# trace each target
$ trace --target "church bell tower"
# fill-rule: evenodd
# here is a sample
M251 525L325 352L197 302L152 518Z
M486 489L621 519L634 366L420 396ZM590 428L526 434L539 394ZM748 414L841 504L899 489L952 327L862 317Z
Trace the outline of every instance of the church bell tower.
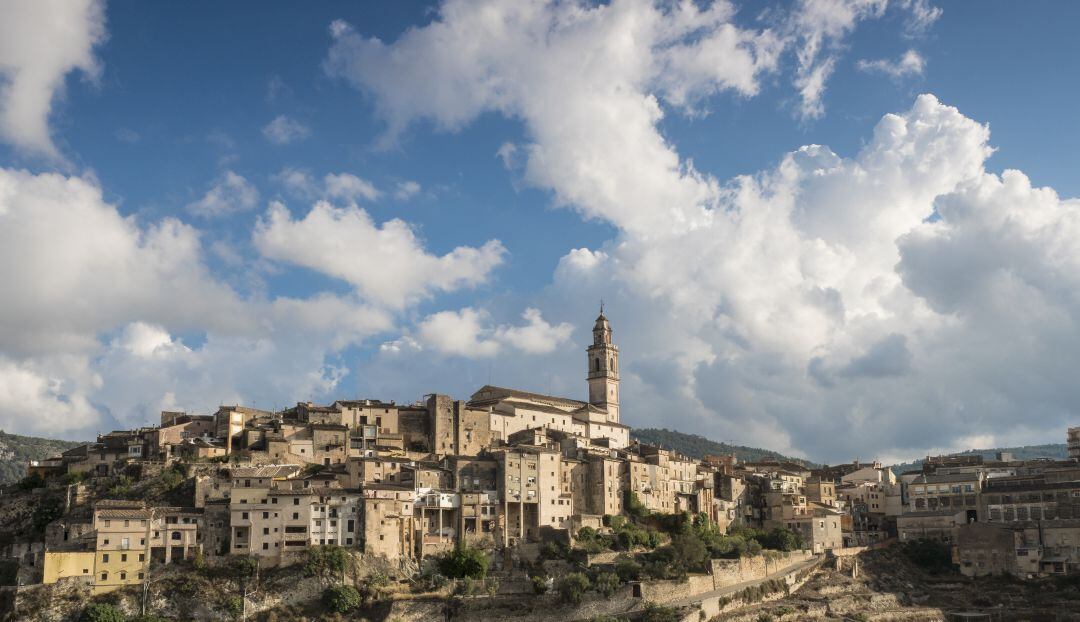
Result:
M612 330L609 322L603 312L603 304L601 303L600 314L597 318L593 330L593 344L587 348L588 360L588 369L589 401L591 405L607 410L607 421L619 423L619 398L618 349L612 342Z

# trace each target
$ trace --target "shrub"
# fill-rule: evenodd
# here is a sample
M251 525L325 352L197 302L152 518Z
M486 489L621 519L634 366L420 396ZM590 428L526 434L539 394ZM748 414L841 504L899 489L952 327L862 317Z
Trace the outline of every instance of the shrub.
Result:
M240 619L244 611L244 603L242 597L238 596L232 596L225 603L225 611L234 620Z
M677 612L674 608L661 606L654 603L648 603L645 608L640 619L643 622L677 622L680 618Z
M649 515L649 511L645 507L640 501L636 493L630 489L624 492L624 508L627 514L636 518L643 518Z
M94 603L87 606L83 611L80 620L83 622L125 622L126 617L120 609L116 605L105 603Z
M532 588L535 594L540 595L545 594L549 589L549 581L547 577L535 575L531 577Z
M947 546L939 542L923 539L909 542L903 548L904 554L914 563L923 568L933 571L943 570L951 567L951 552Z
M611 598L619 588L620 582L617 574L610 572L599 572L594 579L594 584L597 591L607 599Z
M109 496L114 497L126 497L131 491L133 482L132 478L126 475L121 475L116 477L108 491Z
M755 538L764 548L782 551L792 551L803 548L803 540L802 535L790 529L783 527L777 527L767 533Z
M344 548L336 545L323 545L308 548L304 569L304 575L310 577L317 577L324 583L328 585L342 580L345 572L349 565L350 555Z
M702 569L709 557L709 553L701 539L694 532L684 534L680 533L673 536L670 547L673 553L673 564L684 570L697 571Z
M582 600L585 593L590 588L590 583L588 577L581 573L569 573L560 581L558 589L561 598L564 603L573 604L579 604Z
M643 570L641 565L631 557L627 556L620 556L615 563L615 572L619 579L623 582L635 581L640 580Z
M341 614L347 613L360 607L362 603L362 597L355 587L348 585L336 585L325 589L323 595L323 602L330 611Z
M473 578L480 579L486 576L489 563L489 558L483 550L459 544L451 552L439 559L439 569L442 574L450 578Z
M18 484L18 488L25 491L31 490L45 486L45 479L38 473L34 473L26 476L21 479Z

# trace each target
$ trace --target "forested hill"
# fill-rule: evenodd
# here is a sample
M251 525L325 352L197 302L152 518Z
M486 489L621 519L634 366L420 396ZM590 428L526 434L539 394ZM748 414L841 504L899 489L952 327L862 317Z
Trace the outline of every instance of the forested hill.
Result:
M722 455L734 453L740 462L771 459L788 460L801 463L812 468L820 465L796 458L792 458L770 450L728 444L715 441L699 435L688 434L663 428L636 428L631 430L631 438L647 444L658 445L666 449L672 449L693 458L701 458L706 455Z
M84 443L15 435L0 431L0 484L5 484L17 481L25 475L26 469L26 463L30 460L42 460Z
M984 459L994 459L999 452L1012 454L1014 460L1028 460L1040 458L1048 458L1060 460L1068 458L1067 446L1062 443L1004 448L982 449L976 449L959 452L955 455L982 455ZM893 472L899 474L905 471L921 469L923 460L918 459L911 462L899 464L892 466Z

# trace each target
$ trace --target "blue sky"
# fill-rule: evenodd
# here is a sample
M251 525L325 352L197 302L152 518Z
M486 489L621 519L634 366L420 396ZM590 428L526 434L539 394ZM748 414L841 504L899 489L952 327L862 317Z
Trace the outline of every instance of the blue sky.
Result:
M857 456L895 459L979 445L1059 441L1080 405L1070 374L1077 314L1074 235L1080 130L1073 73L1080 51L1069 29L1080 9L1066 3L959 3L938 6L922 0L821 0L715 3L624 2L156 3L84 1L1 6L0 47L0 220L10 219L2 279L20 303L0 315L0 425L9 431L77 438L153 420L162 407L205 411L232 400L265 407L359 396L410 401L435 390L464 398L485 382L583 396L583 350L599 299L605 298L623 352L625 423L671 427L836 462ZM821 70L814 94L802 79Z

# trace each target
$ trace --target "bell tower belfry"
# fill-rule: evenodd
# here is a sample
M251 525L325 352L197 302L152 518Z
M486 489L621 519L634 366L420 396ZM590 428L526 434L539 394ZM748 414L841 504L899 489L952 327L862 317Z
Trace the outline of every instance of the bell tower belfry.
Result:
M593 330L593 344L587 348L588 366L589 404L607 410L607 421L619 423L619 398L618 347L613 344L611 326L603 311L603 305L601 301L600 314L596 320Z

